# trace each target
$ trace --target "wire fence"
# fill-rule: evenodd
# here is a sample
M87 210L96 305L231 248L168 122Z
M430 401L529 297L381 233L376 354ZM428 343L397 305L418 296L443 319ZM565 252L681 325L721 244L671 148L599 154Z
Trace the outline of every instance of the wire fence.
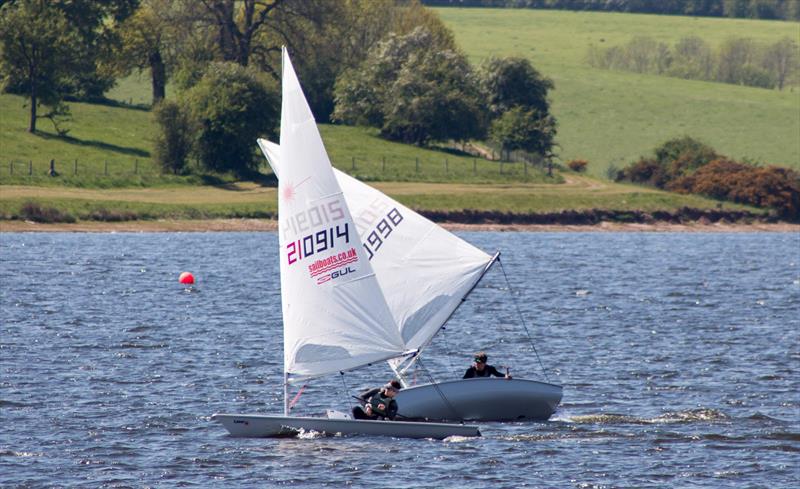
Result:
M136 159L128 161L113 161L105 160L101 161L59 160L54 159L46 160L30 160L12 159L5 162L3 174L14 176L49 176L54 177L71 175L72 176L83 175L98 176L141 175L145 174L156 175L164 173L149 161Z
M505 153L505 159L499 159L499 153L492 151L488 159L481 157L471 157L460 155L433 157L414 157L391 155L370 158L355 156L344 157L337 155L334 160L334 165L341 170L366 180L410 180L497 179L540 179L544 173L551 175L551 168L548 161L520 152ZM76 179L87 178L111 178L145 176L149 177L172 176L172 172L166 171L150 159L87 160L50 158L37 160L7 159L4 163L0 158L0 180L10 177L14 180L26 177L39 179L43 177ZM190 173L204 173L198 161L192 161L186 166ZM265 162L262 171L272 173L269 167Z

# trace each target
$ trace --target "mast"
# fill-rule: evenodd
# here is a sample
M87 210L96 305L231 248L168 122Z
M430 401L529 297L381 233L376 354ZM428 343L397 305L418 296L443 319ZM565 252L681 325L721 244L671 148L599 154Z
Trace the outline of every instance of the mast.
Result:
M288 380L288 373L284 370L284 381L283 385L284 389L284 416L289 416L289 403Z

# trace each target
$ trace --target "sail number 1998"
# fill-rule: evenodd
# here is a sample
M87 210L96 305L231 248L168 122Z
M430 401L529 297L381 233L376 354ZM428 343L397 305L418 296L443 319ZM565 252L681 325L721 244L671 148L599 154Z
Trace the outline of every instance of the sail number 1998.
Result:
M368 254L368 259L372 260L373 256L383 244L386 239L404 218L396 208L393 208L377 223L372 231L366 235L363 244L364 248Z

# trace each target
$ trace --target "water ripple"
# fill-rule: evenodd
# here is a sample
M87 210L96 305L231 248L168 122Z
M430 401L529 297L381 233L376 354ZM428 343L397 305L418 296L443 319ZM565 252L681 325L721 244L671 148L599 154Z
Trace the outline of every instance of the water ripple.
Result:
M441 487L795 487L800 435L800 236L787 234L464 233L463 237L487 250L501 249L511 287L498 269L492 269L425 352L425 366L436 379L459 378L477 350L488 350L491 363L509 366L516 377L545 379L564 385L564 402L549 423L482 423L482 437L435 440L400 440L303 434L281 439L235 439L209 418L213 411L275 413L282 411L282 328L276 235L270 233L4 234L0 234L0 407L4 433L0 439L0 487L272 487L366 486L382 480L396 488ZM317 415L329 408L350 409L348 394L384 381L392 375L387 366L380 365L310 382L295 410L298 415ZM189 269L199 278L198 293L186 293L176 276ZM511 298L516 299L536 348L534 353Z

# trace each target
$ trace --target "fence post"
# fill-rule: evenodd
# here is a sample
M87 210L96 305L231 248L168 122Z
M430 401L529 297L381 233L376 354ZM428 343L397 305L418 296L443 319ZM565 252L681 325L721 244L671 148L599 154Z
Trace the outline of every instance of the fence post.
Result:
M78 162L77 157L74 161L74 175L77 175L78 173Z
M49 176L53 177L56 176L55 164L55 160L53 159L50 160L50 165Z
M30 160L29 163L29 176L32 176L32 160Z
M104 175L108 176L108 163L106 159L104 162Z
M416 173L419 173L419 158L417 157L415 157L416 169Z
M386 162L386 159L384 155L382 158L382 172L386 173L385 172Z

